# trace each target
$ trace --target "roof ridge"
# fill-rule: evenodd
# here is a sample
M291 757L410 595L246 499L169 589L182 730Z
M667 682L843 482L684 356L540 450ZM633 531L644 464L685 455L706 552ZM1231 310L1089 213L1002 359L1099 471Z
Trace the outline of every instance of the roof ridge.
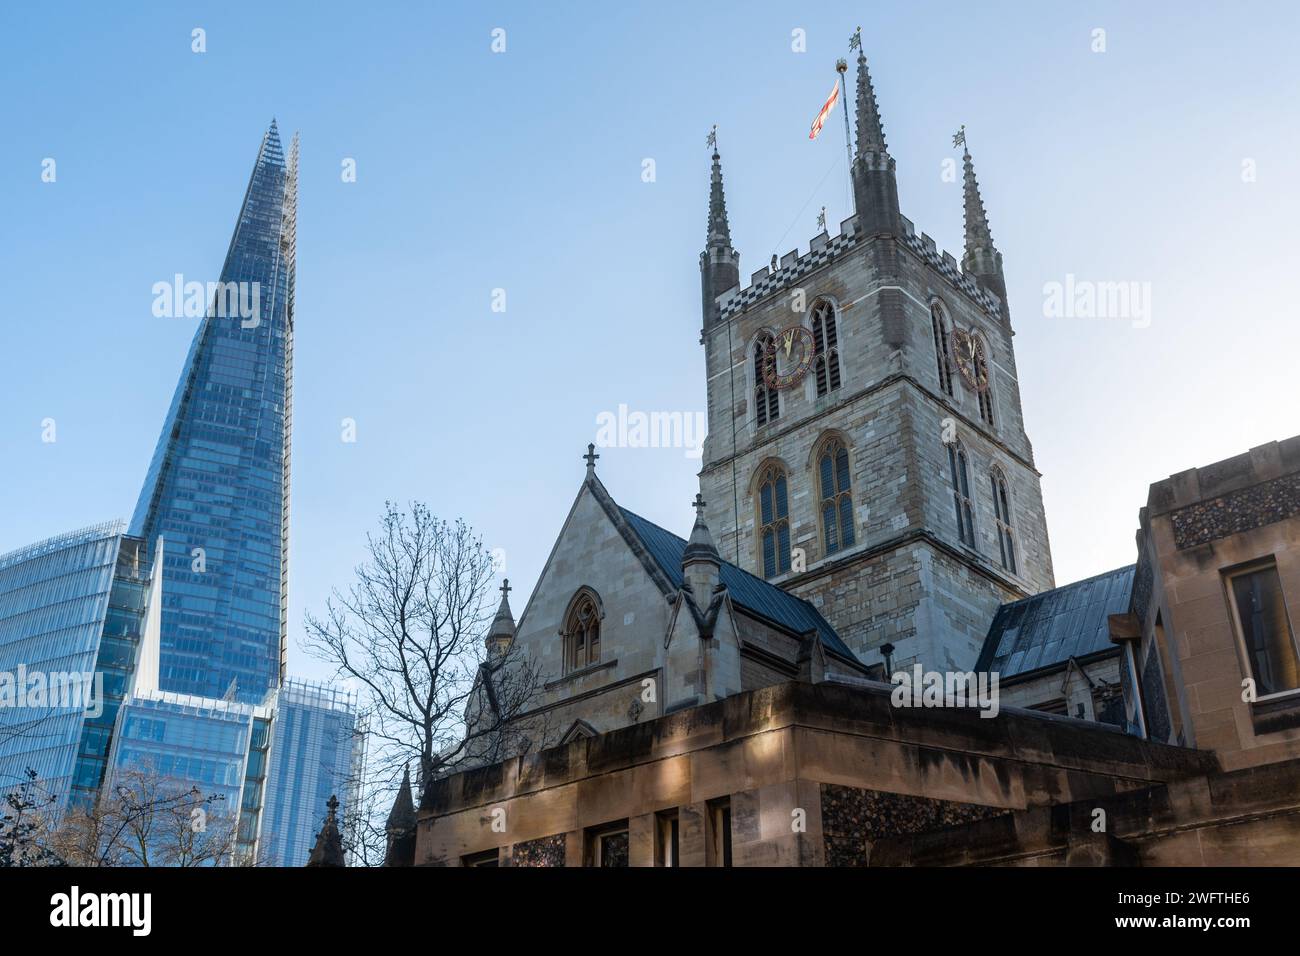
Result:
M832 652L862 665L861 661L820 611L812 602L746 570L738 565L720 559L720 574L739 574L740 579L737 583L746 587L760 588L786 602L791 614L796 606L802 613L808 615L807 629L816 632ZM634 524L640 522L659 533L670 537L684 549L689 541L648 519L614 502L611 495L611 501L623 516L629 528L641 543L657 566L668 577L674 577L674 569L663 568L660 557ZM748 614L768 621L794 633L802 633L796 622L777 618L763 608L746 599L744 595L728 585L732 600Z
M1000 605L998 613L1007 608L1012 608L1043 597L1047 595L1103 578L1113 576L1123 572L1136 569L1136 563L1131 563L1108 571L1102 572L1045 590L1011 602Z
M721 563L739 572L748 578L774 589L790 598L803 604L820 615L814 605L806 599L781 588L771 582L720 556ZM628 515L642 521L679 540L685 545L689 543L687 539L661 526L647 518L618 504L619 509Z

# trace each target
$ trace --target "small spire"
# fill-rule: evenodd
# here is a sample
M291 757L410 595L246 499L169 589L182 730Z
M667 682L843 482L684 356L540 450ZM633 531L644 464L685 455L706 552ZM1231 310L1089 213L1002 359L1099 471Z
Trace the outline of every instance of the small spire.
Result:
M722 173L716 141L716 124L709 136L709 143L713 148L708 222L706 248L731 251L732 243L726 208Z
M967 147L964 125L959 135L963 148L964 182L963 189L965 228L965 243L962 265L963 273L972 277L978 285L999 299L1004 320L1010 322L1009 308L1001 254L995 247L968 146Z
M498 609L489 629L485 644L490 652L504 653L513 641L516 631L513 615L508 600L508 594L511 589L508 583L508 579L503 579L501 589L502 596Z
M964 183L965 244L964 261L971 261L978 252L993 253L995 249L987 216L981 196L979 186L973 166L972 157L965 143L964 125L960 136L963 147Z
M595 462L601 456L594 452L594 443L589 443L586 454L582 456L586 461L586 470L588 476L594 476L595 472Z
M683 569L697 561L707 561L720 566L721 560L711 536L704 516L706 504L701 494L697 493L692 505L696 512L696 519L689 539L683 554Z
M386 822L385 828L387 843L383 866L388 867L406 867L414 865L416 834L418 820L412 795L409 767L409 763L404 769L403 781Z
M855 44L858 50L857 67L856 116L857 120L856 151L852 164L852 181L857 227L866 235L885 234L900 235L901 229L895 163L888 151L877 101L860 38L855 35Z
M868 152L881 153L888 152L883 130L883 126L865 55L859 40L858 46L856 106L857 140L856 144L859 157Z
M386 828L390 831L398 830L403 831L414 826L416 822L416 816L412 794L409 763L405 766L403 780L386 823Z
M332 794L327 804L327 816L323 826L317 835L316 841L311 851L306 867L344 867L346 862L341 836L338 828L336 814L339 803L336 797Z
M717 128L714 124L705 142L712 150L712 164L706 246L700 257L703 326L707 329L721 318L721 311L716 298L731 289L739 286L739 254L733 247L726 208L719 152L717 148Z

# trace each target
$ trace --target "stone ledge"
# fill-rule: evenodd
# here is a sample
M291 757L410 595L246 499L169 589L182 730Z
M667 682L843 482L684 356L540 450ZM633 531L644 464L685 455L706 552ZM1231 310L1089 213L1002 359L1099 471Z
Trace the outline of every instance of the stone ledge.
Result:
M421 801L421 816L440 815L669 758L690 754L775 730L796 726L1011 763L1051 767L1068 772L1138 781L1170 780L1220 770L1212 753L1169 746L1132 737L1098 724L1008 708L996 718L983 718L973 709L939 708L896 709L890 701L891 686L853 687L826 683L814 685L795 681L751 691L543 751L435 780L426 790Z

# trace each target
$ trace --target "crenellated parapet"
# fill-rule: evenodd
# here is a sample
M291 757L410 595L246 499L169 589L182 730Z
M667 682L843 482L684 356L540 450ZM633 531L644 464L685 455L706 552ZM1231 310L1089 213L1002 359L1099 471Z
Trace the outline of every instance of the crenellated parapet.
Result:
M727 289L718 297L721 319L728 319L744 313L770 295L799 285L806 277L860 245L866 238L858 228L856 216L841 222L839 234L831 238L825 231L812 238L807 252L801 255L797 248L779 258L775 271L769 265L752 273L749 286ZM969 275L965 273L953 255L937 249L935 241L926 233L916 234L912 221L900 216L902 245L949 281L994 318L1001 315L1002 304L997 295L982 287Z

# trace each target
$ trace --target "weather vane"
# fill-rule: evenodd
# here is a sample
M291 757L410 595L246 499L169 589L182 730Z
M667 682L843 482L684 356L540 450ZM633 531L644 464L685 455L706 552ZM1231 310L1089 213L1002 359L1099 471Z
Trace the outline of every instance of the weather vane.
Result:
M707 137L706 144L716 150L717 146L717 139L716 135L717 125L713 124L710 132Z
M849 44L849 49L852 50L857 49L861 50L861 28L859 25L851 37Z
M964 146L966 143L965 126L963 124L958 131L952 138L952 143L954 147L959 146Z

